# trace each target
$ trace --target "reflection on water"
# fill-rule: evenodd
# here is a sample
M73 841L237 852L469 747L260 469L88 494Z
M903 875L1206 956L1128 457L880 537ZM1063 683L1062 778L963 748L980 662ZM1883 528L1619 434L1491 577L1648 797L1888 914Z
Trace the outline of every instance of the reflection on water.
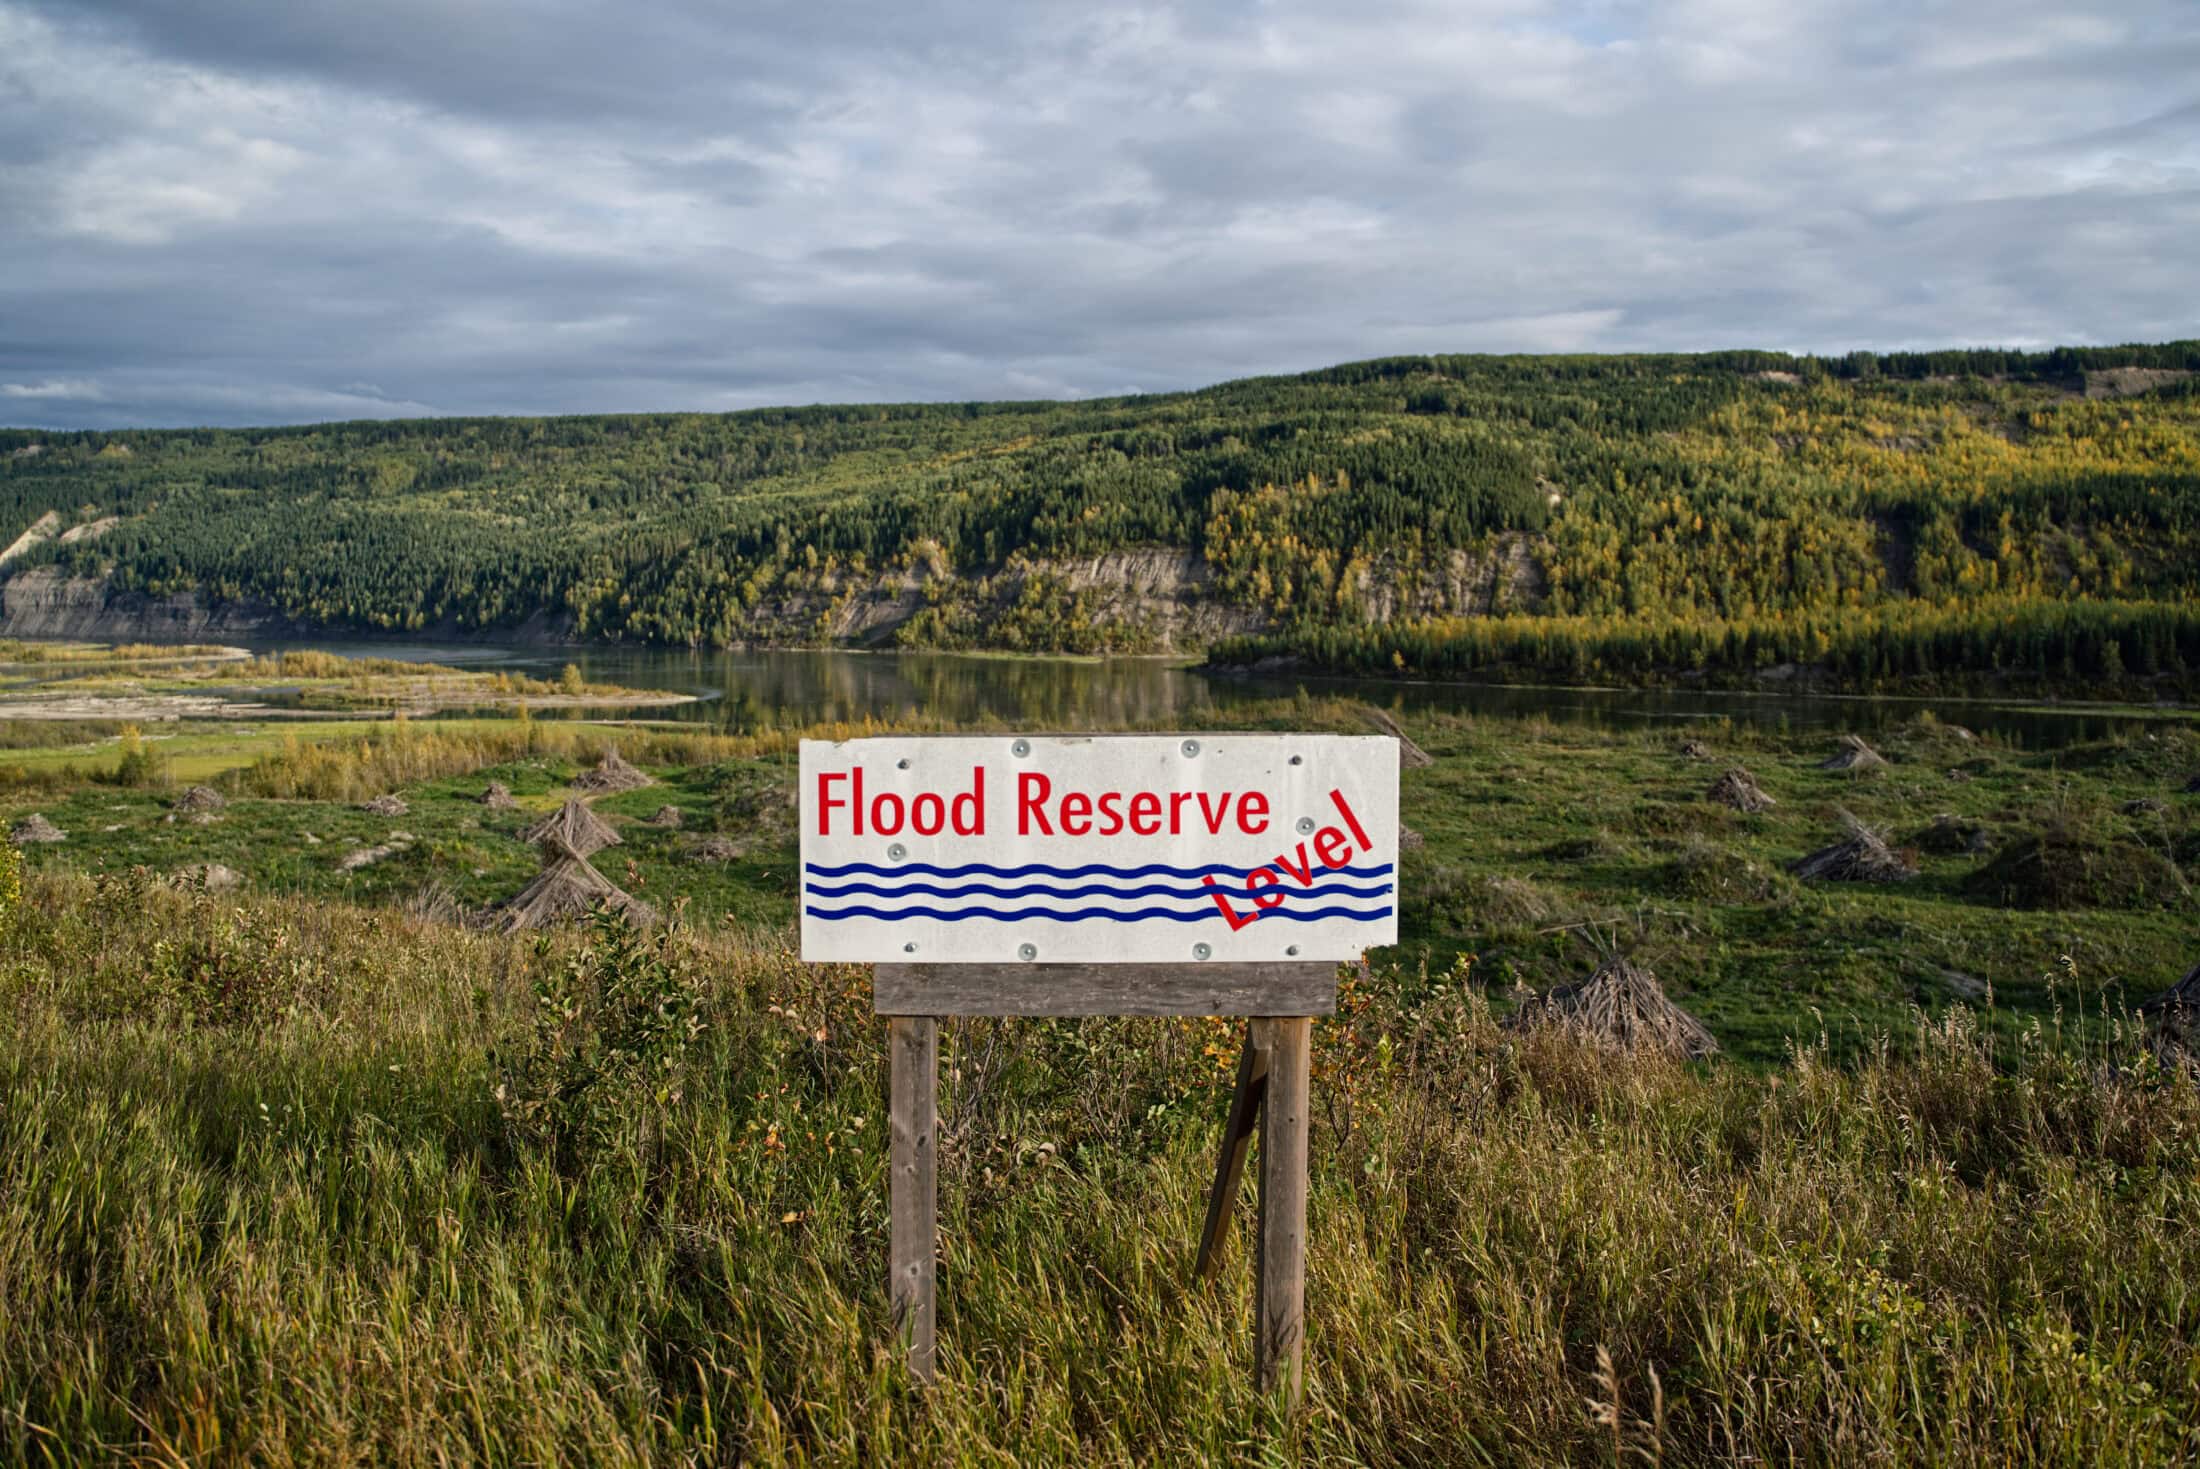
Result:
M1909 721L1924 712L2033 747L2052 747L2148 722L2091 708L2037 709L1940 699L1836 697L1798 693L1742 694L1686 690L1632 691L1392 682L1313 677L1218 678L1153 658L1086 660L824 651L713 652L655 648L507 649L487 646L317 643L255 645L260 652L307 645L341 653L454 663L477 669L509 669L547 678L571 662L591 681L702 694L704 703L642 713L740 730L870 718L1071 730L1147 725L1300 693L1362 699L1404 713L1431 708L1614 728L1717 719L1766 730L1850 730L1867 733Z

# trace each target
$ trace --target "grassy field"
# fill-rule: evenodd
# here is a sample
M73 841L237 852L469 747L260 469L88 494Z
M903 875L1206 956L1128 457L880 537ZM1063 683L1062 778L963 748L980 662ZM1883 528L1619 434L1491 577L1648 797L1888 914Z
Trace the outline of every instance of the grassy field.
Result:
M1713 1462L2168 1463L2200 1455L2200 1087L2162 1065L2124 1011L2192 964L2200 735L2186 722L2054 752L2020 750L1928 721L1877 742L1891 765L1872 777L1817 769L1832 742L1705 728L1638 734L1437 716L1406 724L1436 763L1404 773L1406 941L1346 981L1340 1016L1317 1026L1307 1407L1288 1421L1248 1386L1249 1294L1241 1246L1219 1290L1186 1283L1238 1032L1226 1021L953 1022L943 1036L941 1386L920 1396L903 1379L886 1324L883 1045L862 969L802 966L792 954L792 739L514 719L215 728L178 734L167 769L9 776L5 819L38 810L70 835L0 865L0 1461L34 1463L1376 1463ZM597 865L682 923L650 938L612 928L505 939L433 917L515 892L537 862L511 835L613 739L657 784L596 802L624 837ZM1498 1024L1513 990L1579 976L1612 947L1645 960L1725 1044L1726 1058L1684 1067ZM1836 837L1844 809L1917 849L1918 877L1897 885L1799 883L1785 864ZM228 803L202 823L174 809L185 741L204 740ZM1356 705L1299 701L1228 718L1237 726L1362 729ZM1740 763L1779 804L1753 817L1705 801L1705 787ZM177 890L163 875L211 860L243 875L235 893ZM521 810L481 805L488 781L507 783ZM376 817L359 803L394 791L410 810ZM351 874L342 857L411 839ZM0 773L47 757L0 747Z
M1837 1055L1853 1056L1916 1009L1994 998L2005 1019L2062 1012L2068 1025L2092 1026L2163 987L2190 965L2200 848L2200 797L2181 789L2200 768L2200 731L2189 720L2065 749L2026 751L1928 720L1880 740L1887 768L1860 776L1819 769L1834 741L1718 728L1609 732L1513 719L1428 715L1408 726L1436 763L1403 773L1403 817L1426 843L1405 853L1401 946L1379 959L1438 974L1466 955L1500 1007L1517 984L1539 989L1578 975L1601 948L1621 947L1650 965L1740 1060L1769 1065L1825 1030ZM655 786L596 800L624 837L602 870L653 903L687 899L691 921L706 928L792 927L794 874L793 733L730 737L674 728L618 728L567 721L469 720L210 727L144 743L155 759L140 784L117 784L118 739L62 750L0 750L0 819L40 812L70 836L28 854L35 869L173 872L191 863L221 862L263 893L401 903L430 893L475 910L518 891L539 865L516 831L566 798L569 779L613 742L653 773ZM1900 884L1798 882L1787 866L1841 836L1846 811L1914 854L1920 875ZM1363 729L1357 705L1285 701L1225 716L1234 727ZM1778 804L1751 816L1705 799L1713 778L1739 764ZM218 815L192 819L170 810L180 784L212 779L231 799ZM493 812L478 799L491 780L508 785L520 809ZM373 816L361 803L390 792L406 800L404 816ZM346 856L394 839L400 851L347 871ZM678 828L651 819L668 804L681 813Z
M1963 1010L1901 1027L1847 1066L1808 1046L1772 1072L1612 1058L1556 1033L1506 1034L1472 992L1378 969L1318 1031L1306 1410L1287 1422L1246 1385L1249 1316L1241 1253L1216 1291L1185 1284L1234 1038L1220 1022L952 1023L943 1058L941 1383L921 1398L900 1375L885 1319L882 1041L859 971L804 968L781 945L719 937L504 940L344 903L178 893L131 878L33 874L0 942L0 1457L24 1463L1188 1463L1890 1462L2164 1464L2200 1453L2199 1087L2163 1076L2126 1035L2073 1051L2036 1023L2002 1040Z

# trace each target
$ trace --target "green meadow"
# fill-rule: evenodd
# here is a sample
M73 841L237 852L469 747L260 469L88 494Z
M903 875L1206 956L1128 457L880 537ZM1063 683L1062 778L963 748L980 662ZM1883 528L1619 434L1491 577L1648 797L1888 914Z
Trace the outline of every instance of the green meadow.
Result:
M1883 769L1823 770L1834 740L1706 725L1646 732L1431 714L1404 723L1433 763L1404 771L1403 942L1343 976L1339 1015L1317 1024L1306 1405L1290 1417L1252 1388L1244 1233L1214 1289L1188 1279L1240 1027L1227 1021L949 1022L942 1054L940 1382L922 1393L904 1378L887 1321L883 1038L862 968L801 965L793 952L795 730L749 734L513 717L56 728L49 746L19 723L0 738L0 815L59 827L0 868L0 1460L35 1464L1370 1463L2171 1463L2200 1455L2200 1090L2130 1011L2192 966L2200 853L2200 727L2167 717L2088 744L2034 751L1929 720L1873 738ZM593 801L622 837L595 865L673 920L644 934L613 920L506 937L471 922L540 865L516 836L612 743L654 783ZM1507 1029L1514 996L1585 975L1612 952L1647 965L1724 1048L1704 1063L1623 1053L1562 1029ZM1890 883L1801 881L1789 865L1844 836L1846 812L1917 872ZM1228 714L1232 727L1366 730L1363 705L1301 698ZM1711 782L1738 766L1777 804L1751 815L1706 799ZM213 862L237 874L222 890L175 876Z
M1402 772L1402 813L1422 844L1405 851L1400 945L1375 957L1418 974L1472 961L1475 983L1503 1008L1514 989L1563 983L1615 949L1648 964L1739 1060L1770 1065L1822 1031L1847 1056L1920 1010L1986 1002L2005 1020L2062 1013L2064 1025L2094 1027L2169 984L2191 963L2200 798L2182 788L2200 769L2200 726L2185 718L2131 726L2135 733L2063 748L2030 751L1929 719L1877 739L1885 767L1855 774L1819 768L1838 747L1830 735L1777 736L1724 726L1617 732L1521 719L1426 714L1408 724L1434 763ZM214 725L136 739L136 770L124 776L126 735L94 735L60 748L0 749L0 815L11 823L36 810L68 836L25 851L32 870L169 873L218 862L260 893L477 912L516 892L540 866L515 833L571 796L569 782L610 746L644 766L656 783L592 800L623 838L598 866L652 904L685 902L688 923L709 931L791 933L795 893L794 732L731 736L669 725L468 718ZM1788 871L1797 858L1843 838L1845 815L1871 826L1919 869L1902 882L1805 882ZM1355 703L1283 700L1225 716L1232 727L1367 729ZM1748 815L1706 797L1715 778L1740 766L1776 804ZM174 811L180 788L209 781L228 801L217 814ZM491 810L480 799L492 781L510 790L515 809ZM365 802L396 794L406 813L376 816ZM394 841L398 850L362 866L345 859Z

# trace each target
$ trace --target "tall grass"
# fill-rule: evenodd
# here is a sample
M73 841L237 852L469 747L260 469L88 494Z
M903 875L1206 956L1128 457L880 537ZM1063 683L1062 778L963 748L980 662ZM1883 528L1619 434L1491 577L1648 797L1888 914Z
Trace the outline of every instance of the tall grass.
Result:
M412 783L460 776L508 761L531 758L593 760L614 745L631 761L653 765L695 765L774 754L792 755L800 738L842 740L925 727L868 720L804 725L796 729L735 734L666 726L627 726L532 718L524 708L514 720L448 725L397 718L363 735L330 741L289 735L275 752L226 778L227 785L241 793L281 799L356 801Z
M1997 1052L1965 1016L1918 1027L1846 1069L1807 1049L1774 1075L1619 1061L1554 1035L1511 1036L1451 976L1373 975L1319 1031L1306 1409L1287 1422L1248 1385L1248 1296L1241 1243L1218 1290L1185 1283L1235 1038L1222 1022L960 1022L943 1040L941 1382L921 1397L904 1381L886 1326L883 1053L861 970L804 967L773 937L647 943L576 934L538 945L437 927L389 910L179 893L138 880L32 875L0 934L0 1461L268 1463L1103 1462L1736 1462L2165 1463L2200 1453L2200 1090L2151 1068L2127 1036L2077 1058L2046 1037ZM590 1083L586 1114L558 1127L561 1057L641 1055ZM635 1026L661 995L681 995L678 1028Z

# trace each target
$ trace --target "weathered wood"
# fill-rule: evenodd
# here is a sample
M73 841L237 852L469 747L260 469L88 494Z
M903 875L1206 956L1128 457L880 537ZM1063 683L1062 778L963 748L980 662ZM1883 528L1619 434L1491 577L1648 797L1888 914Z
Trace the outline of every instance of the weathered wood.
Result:
M1256 1295L1256 1364L1258 1380L1264 1392L1280 1390L1294 1408L1301 1395L1310 1090L1310 1020L1303 1017L1256 1018L1251 1024L1258 1043L1268 1056L1266 1094L1261 1123L1258 1264Z
M1326 1015L1334 1012L1337 967L1333 962L1205 963L1190 961L1182 964L879 964L874 978L875 1012L883 1015L1092 1016Z
M890 1299L895 1329L906 1345L910 1374L921 1383L932 1382L935 1367L936 1241L936 1167L935 1144L938 1021L933 1017L894 1017L889 1023L890 1231Z
M1195 1263L1195 1279L1211 1280L1219 1268L1221 1251L1231 1227L1245 1160L1260 1115L1268 1069L1268 1056L1256 1045L1253 1030L1249 1025L1240 1060L1232 1101L1226 1119L1218 1161Z

